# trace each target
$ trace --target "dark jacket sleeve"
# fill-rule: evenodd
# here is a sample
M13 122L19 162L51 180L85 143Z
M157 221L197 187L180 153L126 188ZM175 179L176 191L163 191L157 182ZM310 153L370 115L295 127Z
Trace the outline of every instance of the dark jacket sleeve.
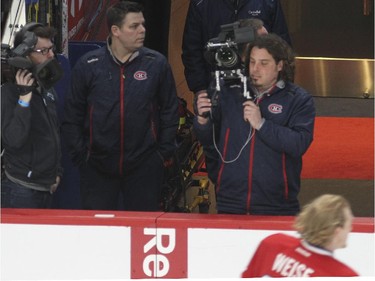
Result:
M31 127L31 107L21 107L17 102L19 95L16 86L12 84L6 84L2 85L1 90L1 108L2 141L5 146L15 148L19 148L23 147L29 138Z
M282 6L279 0L272 0L270 5L273 5L273 14L272 18L271 27L268 31L274 33L278 35L282 38L291 46L292 46L291 39L289 35L288 27L287 24L282 7Z
M289 121L287 126L283 126L276 124L271 121L266 120L262 127L258 132L258 135L265 143L276 151L283 152L294 157L300 157L306 152L313 140L313 136L315 116L315 109L312 96L306 93L296 93L301 96L298 99L298 103Z
M206 124L202 125L198 122L197 118L199 117L195 116L193 121L193 125L194 131L199 142L204 146L209 146L213 145L213 137L212 139L213 133L213 128L211 120L209 120Z
M199 124L197 115L193 118L193 127L196 134L197 138L202 145L207 148L214 145L214 141L213 137L215 134L215 139L217 142L220 136L221 124L221 112L220 95L216 92L215 88L212 84L208 89L208 95L211 99L214 105L211 107L211 111L209 114L209 118L207 123L203 125ZM193 106L197 114L196 103L198 99L194 99L194 102ZM221 80L221 86L223 91L227 90L226 89ZM215 156L217 154L214 152Z
M19 92L15 84L7 83L1 86L1 124L2 128L1 132L2 146L5 150L4 158L7 165L8 172L18 179L44 185L54 183L56 175L62 176L60 136L55 103L56 99L56 95L54 91L50 92L51 96L46 96L35 91L34 89L29 107L23 107L18 104ZM32 171L32 176L27 174Z
M210 78L210 71L204 56L205 42L203 42L202 18L197 8L197 1L190 1L188 12L186 18L183 37L182 48L182 60L185 68L184 71L187 83L190 90L195 93L202 90L206 90L209 84Z
M86 159L88 149L85 147L84 132L85 118L87 114L87 102L86 97L87 93L86 82L86 77L85 75L86 71L83 67L83 61L76 63L76 67L72 69L71 82L64 105L64 118L62 124L62 134L68 151L74 164L78 166Z
M164 159L169 159L173 153L176 149L176 135L179 121L178 110L178 101L175 83L171 68L169 64L165 61L164 71L161 75L159 91L160 124L159 143L159 149L161 154L163 155Z

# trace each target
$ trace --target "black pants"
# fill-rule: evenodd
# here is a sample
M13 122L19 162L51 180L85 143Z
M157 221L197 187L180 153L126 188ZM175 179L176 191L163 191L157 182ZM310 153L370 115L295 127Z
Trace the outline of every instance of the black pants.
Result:
M102 210L114 210L143 211L158 211L160 207L161 190L164 173L164 167L163 162L159 154L155 152L145 159L144 163L123 177L115 177L101 173L91 166L89 164L80 168L80 184L82 205L83 209Z

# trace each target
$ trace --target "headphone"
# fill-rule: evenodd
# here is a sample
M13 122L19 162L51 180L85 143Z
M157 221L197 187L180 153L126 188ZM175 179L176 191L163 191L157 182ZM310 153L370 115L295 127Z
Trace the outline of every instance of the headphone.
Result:
M15 35L13 47L15 48L21 44L27 37L27 32L31 32L38 27L43 27L43 24L34 22L30 22L30 23L25 24L20 31L18 31Z
M12 50L13 56L8 59L8 63L13 66L17 68L23 68L27 69L32 67L33 63L26 57L34 48L38 41L38 37L31 31L38 27L42 27L44 26L40 23L31 22L23 26L21 30L16 33L14 41L14 47Z

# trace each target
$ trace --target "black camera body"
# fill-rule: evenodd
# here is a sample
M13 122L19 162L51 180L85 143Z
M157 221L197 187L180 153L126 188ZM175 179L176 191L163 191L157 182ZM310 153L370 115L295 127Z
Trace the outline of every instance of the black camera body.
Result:
M12 49L8 44L1 44L1 76L2 80L1 83L8 82L14 82L16 72L20 69L26 69L30 71L38 83L39 86L46 90L52 88L55 83L63 76L63 71L57 60L53 58L46 61L38 65L34 65L32 61L27 56L33 51L38 40L37 36L32 32L31 32L26 29L22 31L23 40L19 45ZM33 23L33 26L42 26L41 24Z
M240 45L248 43L254 40L254 30L250 27L239 27L240 23L238 21L233 23L224 25L221 26L221 31L217 37L209 40L206 46L205 58L215 70L220 72L220 76L224 79L236 79L240 74L244 72L244 67L240 51Z
M221 26L221 31L217 37L209 40L206 46L205 58L214 70L216 86L216 93L220 92L220 79L222 78L226 83L233 84L242 84L243 88L243 96L247 99L252 99L247 89L247 78L245 74L245 68L240 51L244 45L253 41L255 37L254 30L251 26L239 27L240 23L239 21L233 23L224 25Z

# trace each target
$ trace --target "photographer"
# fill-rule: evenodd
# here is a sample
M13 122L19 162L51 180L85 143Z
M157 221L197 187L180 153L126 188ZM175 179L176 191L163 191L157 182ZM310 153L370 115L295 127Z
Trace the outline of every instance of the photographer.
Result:
M190 91L194 94L196 99L197 93L206 93L212 79L212 67L206 60L204 56L206 44L210 39L218 36L222 25L228 24L245 19L256 19L262 21L264 26L264 30L257 30L261 33L265 30L277 34L289 43L291 43L287 25L280 0L190 0L183 33L182 52L182 59L186 81ZM215 153L211 154L210 148L204 147L205 162L209 178L214 184L216 181L216 157Z
M268 34L268 32L264 26L262 20L255 18L250 18L246 19L242 19L237 22L227 25L231 26L227 32L225 32L225 38L234 31L235 27L243 32L241 38L243 42L236 45L234 52L238 54L241 59L240 64L239 62L241 68L245 68L243 66L245 60L246 54L246 49L249 43L256 37L261 35ZM208 175L209 179L215 184L217 179L217 175L220 164L220 158L214 146L203 146L205 158L205 162ZM215 133L218 134L218 129ZM220 34L223 33L223 30L222 30ZM238 22L238 26L234 26L237 24ZM245 32L242 30L246 30ZM246 34L246 36L243 35Z
M33 68L15 70L15 77L14 82L8 82L2 85L2 102L1 107L2 113L2 145L4 150L2 159L5 175L1 182L1 206L8 208L50 208L52 200L52 195L59 184L62 171L60 164L60 145L59 128L56 109L56 94L53 88L47 89L41 86L32 69L54 59L54 48L53 39L55 32L53 28L36 23L28 23L16 35L14 41L14 50L20 47L23 51L24 56L19 59L28 62Z
M249 78L251 82L252 99L245 99L243 92L244 85L229 83L224 79L220 79L220 90L217 94L217 105L213 106L212 94L218 89L210 89L208 93L199 94L196 100L197 115L194 121L194 128L198 138L203 146L214 146L221 158L216 185L218 213L266 215L295 215L299 210L298 194L300 189L300 177L302 166L302 156L307 150L313 139L313 131L315 115L315 110L312 97L303 89L292 83L294 76L294 55L289 45L277 35L272 34L260 35L249 44L246 62L249 72Z

